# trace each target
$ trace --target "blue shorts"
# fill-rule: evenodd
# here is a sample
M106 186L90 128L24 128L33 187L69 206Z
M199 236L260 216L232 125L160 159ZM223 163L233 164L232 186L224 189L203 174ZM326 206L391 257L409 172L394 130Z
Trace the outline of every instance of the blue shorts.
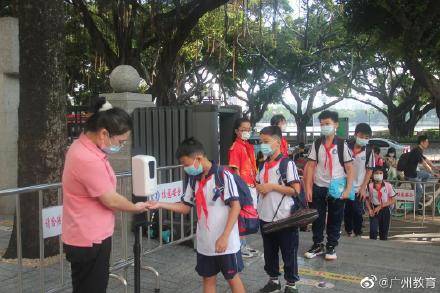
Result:
M220 271L226 280L230 280L234 278L236 274L242 271L244 266L240 250L237 253L231 254L211 256L207 256L199 253L197 253L197 261L196 270L198 274L202 277L211 277L217 275Z

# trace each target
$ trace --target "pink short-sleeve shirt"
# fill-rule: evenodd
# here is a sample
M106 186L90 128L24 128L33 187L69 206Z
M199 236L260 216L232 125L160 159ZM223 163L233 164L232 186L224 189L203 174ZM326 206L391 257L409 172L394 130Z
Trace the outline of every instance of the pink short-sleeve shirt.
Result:
M94 243L98 244L113 234L115 222L114 212L105 206L97 198L107 192L116 190L116 176L108 160L107 155L100 150L86 135L82 134L70 147L66 155L66 159L62 178L63 192L63 212L62 239L65 244L82 247L91 247Z

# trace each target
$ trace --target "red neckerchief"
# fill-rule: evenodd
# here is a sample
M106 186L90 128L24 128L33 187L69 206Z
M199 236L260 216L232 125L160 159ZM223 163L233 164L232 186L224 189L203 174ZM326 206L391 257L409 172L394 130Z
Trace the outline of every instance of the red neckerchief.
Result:
M255 166L255 168L252 169L253 172L252 173L254 179L256 177L256 165L255 151L253 145L252 145L247 141L245 141L237 137L236 142L244 146L246 150L247 155L250 161L252 166ZM254 180L255 182L255 179Z
M203 212L205 215L205 224L208 229L208 210L206 200L203 189L206 184L210 179L212 175L208 177L203 177L199 182L198 189L195 194L197 215L199 220L201 219L201 213Z
M357 158L355 157L363 151L363 150L361 147L360 150L356 152L354 147L352 151L353 151L353 158Z
M379 203L382 204L382 195L383 195L381 190L383 186L383 184L381 184L378 190L376 187L376 185L374 185L374 187L378 194Z
M333 142L329 148L328 148L324 141L323 146L324 147L326 154L326 159L324 167L325 169L327 166L327 162L329 163L328 165L329 167L330 177L332 177L332 173L333 165L331 151L332 149L335 145Z
M280 159L281 158L283 157L281 153L274 161L266 161L264 164L264 168L265 170L263 178L264 179L264 183L268 183L269 181L269 170L274 167L276 166Z
M283 137L281 140L280 150L281 152L284 156L288 156L288 145L287 140Z

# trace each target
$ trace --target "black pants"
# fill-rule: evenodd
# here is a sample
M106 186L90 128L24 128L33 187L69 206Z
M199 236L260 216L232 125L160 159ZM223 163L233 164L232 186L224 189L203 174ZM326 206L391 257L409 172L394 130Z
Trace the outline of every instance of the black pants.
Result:
M364 211L363 202L356 193L355 201L347 200L345 204L344 219L345 229L347 233L353 233L353 232L357 235L362 235L362 231L363 217Z
M263 233L262 234L264 250L264 256L265 264L264 268L269 277L274 278L280 276L279 252L281 249L281 253L284 265L284 276L286 281L292 283L299 281L297 256L299 240L298 228L291 228L276 232L267 234ZM260 220L261 229L266 222Z
M313 237L313 241L316 245L324 242L324 230L326 227L327 235L327 248L331 246L335 248L338 244L338 241L340 237L340 230L344 214L344 208L345 200L335 199L329 196L328 195L328 188L313 185L312 207L318 210L319 215L318 219L313 222L312 227Z
M111 237L107 238L108 239L103 240L101 244L94 244L93 247L77 247L64 244L64 248L67 260L71 263L71 274L73 290L73 293L105 293L107 288L109 277L109 267L111 248Z
M390 223L391 213L389 207L384 207L386 208L381 209L378 214L373 217L370 217L370 239L372 239L376 240L379 233L380 240L386 240L388 239L388 235Z

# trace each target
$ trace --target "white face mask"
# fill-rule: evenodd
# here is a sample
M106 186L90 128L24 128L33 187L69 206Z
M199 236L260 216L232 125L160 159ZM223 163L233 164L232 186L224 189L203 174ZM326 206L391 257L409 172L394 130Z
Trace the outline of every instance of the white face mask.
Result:
M335 129L333 125L324 125L322 126L321 127L321 135L326 136L330 136L334 134L335 130Z
M383 179L383 174L374 174L373 177L374 181L379 182L381 182Z
M247 131L243 131L241 134L241 139L244 140L249 140L251 136L251 133Z
M359 138L361 137L356 137L356 144L362 147L367 146L369 142L369 139Z

